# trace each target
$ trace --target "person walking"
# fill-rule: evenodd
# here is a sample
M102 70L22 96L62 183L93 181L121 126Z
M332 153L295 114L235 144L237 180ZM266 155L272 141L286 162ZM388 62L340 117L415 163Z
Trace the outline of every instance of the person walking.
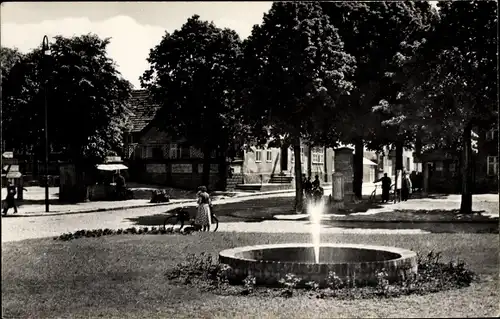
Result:
M203 231L210 231L211 221L211 213L210 209L211 203L210 197L205 186L200 186L197 195L197 203L198 205L197 210L197 214L195 220L195 224L200 225Z
M382 182L382 203L387 202L389 202L390 187L391 187L392 180L387 175L387 173L384 173L384 176L373 183Z
M121 174L119 171L115 174L115 186L116 194L118 199L123 199L125 198L125 194L126 184L125 179Z
M15 197L17 193L16 188L16 186L11 182L10 181L7 187L7 195L5 200L3 212L2 212L4 216L6 216L9 209L12 208L14 209L14 214L18 213ZM27 191L24 187L23 190Z

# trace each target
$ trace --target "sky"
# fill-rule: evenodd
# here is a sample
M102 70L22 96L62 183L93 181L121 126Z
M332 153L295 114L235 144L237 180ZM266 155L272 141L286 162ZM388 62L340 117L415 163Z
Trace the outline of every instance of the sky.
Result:
M270 9L273 2L115 2L38 2L2 2L0 11L1 31L0 44L5 47L16 48L25 53L40 45L45 34L50 39L57 35L68 37L90 33L94 33L103 38L112 38L108 48L108 54L117 64L122 75L133 84L136 89L140 88L139 78L148 67L147 58L151 49L160 42L165 31L172 32L182 26L191 15L198 14L202 20L213 21L217 27L227 27L236 31L242 39L248 37L254 24L261 24L264 13Z
M270 9L272 2L84 2L9 2L1 4L1 45L5 47L16 48L25 53L40 45L45 34L50 38L57 35L69 36L94 33L103 38L112 37L111 42L108 47L108 55L115 60L122 75L133 84L136 89L140 88L139 78L148 67L147 58L151 49L160 42L165 31L172 32L182 26L191 15L198 14L202 20L212 21L219 27L227 27L233 29L243 38L249 37L253 25L262 23L263 14Z

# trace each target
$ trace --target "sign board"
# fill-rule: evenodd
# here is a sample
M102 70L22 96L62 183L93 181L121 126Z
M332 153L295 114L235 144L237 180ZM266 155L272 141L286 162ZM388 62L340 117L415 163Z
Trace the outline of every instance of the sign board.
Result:
M172 164L171 167L171 172L174 173L192 173L192 164Z
M13 158L14 156L13 157L13 152L5 152L1 155L5 158Z
M6 174L6 178L11 179L16 179L21 177L23 175L18 171L16 172L10 172Z
M166 164L146 164L146 171L149 173L166 173Z

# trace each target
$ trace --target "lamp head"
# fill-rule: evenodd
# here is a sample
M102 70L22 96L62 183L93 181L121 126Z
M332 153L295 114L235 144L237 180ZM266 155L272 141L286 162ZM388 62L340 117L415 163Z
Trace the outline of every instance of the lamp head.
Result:
M44 55L49 56L51 55L51 51L49 45L48 37L45 35L43 39L42 46L42 50L44 54Z

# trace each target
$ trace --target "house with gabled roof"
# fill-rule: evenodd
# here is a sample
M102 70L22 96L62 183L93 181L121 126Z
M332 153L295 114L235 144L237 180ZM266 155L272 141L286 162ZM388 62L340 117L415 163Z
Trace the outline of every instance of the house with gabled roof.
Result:
M128 119L126 131L124 135L124 159L129 167L130 180L143 183L152 183L184 188L194 188L200 185L202 180L203 160L203 153L183 140L174 140L155 126L155 117L159 108L152 105L145 90L134 90L129 105L131 113ZM292 150L287 147L277 148L273 147L265 148L250 147L248 151L241 151L239 146L235 146L238 150L235 158L229 162L228 180L223 183L229 189L237 187L251 189L280 189L293 187L294 171L294 160ZM333 170L333 150L320 147L308 148L305 144L301 150L301 159L304 174L310 171L313 176L317 174L322 181L327 181ZM210 189L220 188L218 169L214 151L212 157L214 162L211 164Z
M203 153L182 140L174 140L166 133L157 128L155 124L155 117L159 108L152 105L145 90L136 90L132 94L129 106L132 114L129 118L125 138L124 159L129 167L130 180L143 183L151 183L182 188L194 189L202 183ZM215 151L212 155L211 173L209 189L221 189L220 185L225 185L226 189L268 190L294 188L294 169L295 159L291 147L249 147L244 150L235 144L236 154L234 159L228 160L229 171L227 181L219 181L219 166L215 159ZM303 174L311 175L312 180L316 174L323 183L331 183L331 175L334 171L334 152L333 148L317 147L309 147L305 142L301 148L301 161ZM377 169L378 157L365 151L364 166L364 183L371 183L378 178L382 171Z

